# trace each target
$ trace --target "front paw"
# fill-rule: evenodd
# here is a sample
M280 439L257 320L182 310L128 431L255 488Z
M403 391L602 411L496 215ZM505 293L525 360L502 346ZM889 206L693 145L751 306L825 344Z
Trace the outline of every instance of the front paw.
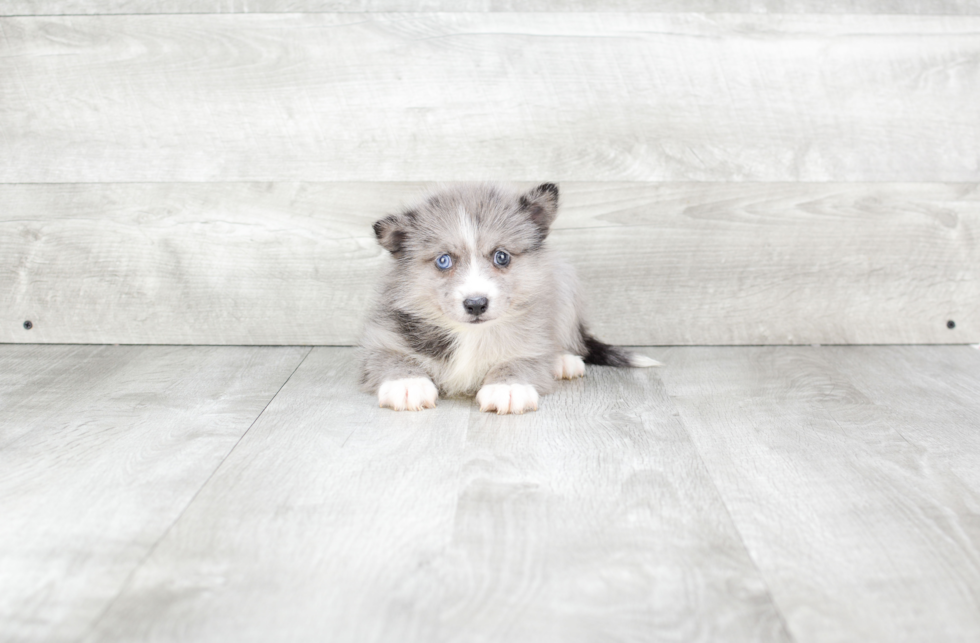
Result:
M520 414L528 410L537 410L539 395L533 386L522 384L489 384L482 387L477 394L477 399L481 411L488 411L495 410L499 414L506 414L511 413Z
M407 410L416 411L426 408L435 408L435 402L438 396L438 391L434 384L426 377L384 381L379 389L378 393L379 407L386 407L399 411Z

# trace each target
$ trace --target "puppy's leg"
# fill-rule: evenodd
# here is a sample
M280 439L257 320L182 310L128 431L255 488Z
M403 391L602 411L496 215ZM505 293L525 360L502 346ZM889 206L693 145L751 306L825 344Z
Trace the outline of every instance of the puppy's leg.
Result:
M551 390L549 384L553 382L551 370L552 358L538 358L517 360L495 366L487 375L476 397L482 411L495 411L499 414L520 414L529 410L538 410L539 395Z
M564 353L557 356L553 370L553 375L555 380L567 379L569 380L585 376L584 362L580 356Z
M417 362L404 355L390 351L371 351L364 356L362 382L366 390L377 394L379 406L391 408L397 411L407 410L414 411L435 407L438 391L428 375Z

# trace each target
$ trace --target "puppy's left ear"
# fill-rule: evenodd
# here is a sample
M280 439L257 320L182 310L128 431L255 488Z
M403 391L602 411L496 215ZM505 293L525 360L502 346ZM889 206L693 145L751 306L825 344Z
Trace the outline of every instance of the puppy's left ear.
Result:
M390 215L374 223L373 228L379 244L395 256L399 256L404 249L405 242L407 237L407 224L410 217L405 214L400 215Z
M521 209L525 212L541 233L541 240L546 237L557 214L559 191L557 185L550 183L544 183L521 196L519 200Z

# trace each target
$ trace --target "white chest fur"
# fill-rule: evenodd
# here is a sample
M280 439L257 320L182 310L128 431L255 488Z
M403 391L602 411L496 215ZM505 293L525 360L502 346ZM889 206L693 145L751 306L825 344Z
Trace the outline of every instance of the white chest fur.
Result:
M519 355L516 348L506 335L491 327L486 329L476 328L460 333L457 337L455 349L443 372L441 387L451 394L466 393L473 393L479 388L490 369L499 364L513 359Z

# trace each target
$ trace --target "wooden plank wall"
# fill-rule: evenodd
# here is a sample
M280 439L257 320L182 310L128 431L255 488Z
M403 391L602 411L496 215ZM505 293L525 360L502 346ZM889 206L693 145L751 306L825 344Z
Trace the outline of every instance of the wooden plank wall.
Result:
M590 12L628 11L632 12L689 13L903 14L914 15L980 15L980 6L976 0L823 0L165 0L5 0L0 6L0 15L61 15L195 13L286 13L309 12L409 12L428 11L471 12Z
M593 2L464 2L451 12L440 2L71 2L4 2L0 29L0 342L267 344L351 344L385 258L372 239L370 223L440 181L501 179L523 185L548 180L562 184L564 206L552 240L576 264L590 297L594 329L610 342L634 344L950 343L980 342L980 2L956 2L630 2L599 6Z

